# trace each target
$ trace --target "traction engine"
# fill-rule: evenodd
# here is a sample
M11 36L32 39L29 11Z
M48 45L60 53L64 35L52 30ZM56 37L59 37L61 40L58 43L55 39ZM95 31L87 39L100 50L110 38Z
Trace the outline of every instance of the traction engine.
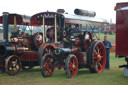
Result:
M63 68L66 72L66 74L68 78L72 78L76 76L78 71L78 69L87 68L89 68L90 72L95 73L101 72L104 70L106 58L106 55L104 46L101 41L97 41L92 38L92 34L90 32L86 31L82 31L82 25L90 23L91 24L95 24L106 23L104 20L100 20L101 21L100 23L98 18L97 22L93 15L95 15L95 13L93 12L89 12L85 11L88 13L94 13L92 14L86 14L91 16L90 17L82 16L81 16L84 12L82 9L79 16L78 12L77 13L77 15L71 15L62 13L52 12L44 12L36 14L31 17L31 24L34 25L43 25L43 44L39 47L38 51L38 55L41 60L40 64L41 72L43 77L51 77L55 68L57 67L59 69ZM81 9L77 9L77 12L79 10Z
M29 23L27 22L26 22L29 18L29 17L16 14L13 14L3 13L2 19L3 19L4 36L4 41L1 41L0 44L0 70L1 68L2 72L6 72L5 71L10 75L15 75L19 73L21 68L24 70L30 69L35 66L38 66L39 64L38 53L38 49L43 42L43 33L39 32L33 34L29 34L27 33L21 32L17 29L17 25L26 25L24 26L28 25L29 27ZM8 38L8 24L14 24L14 32L12 32L9 41ZM25 21L22 20L26 19L25 20Z

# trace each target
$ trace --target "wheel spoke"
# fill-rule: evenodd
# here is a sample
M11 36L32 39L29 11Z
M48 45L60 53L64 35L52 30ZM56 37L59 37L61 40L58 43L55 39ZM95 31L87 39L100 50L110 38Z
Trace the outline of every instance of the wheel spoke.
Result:
M15 65L17 65L17 59L15 62Z
M96 50L97 49L94 49L94 53L97 55L98 54Z
M101 56L101 60L105 57Z
M48 77L52 76L53 70L55 68L52 67L53 65L52 61L51 63L52 56L49 54L47 54L43 57L46 57L44 59L44 63L42 64L43 66L44 67L40 70L44 70L42 71L42 75L45 77ZM50 52L50 51L49 50L49 52Z
M91 44L92 47L88 50L90 54L87 56L89 57L88 60L91 56L92 62L89 62L90 67L90 71L93 73L94 71L94 73L101 72L104 70L105 64L106 58L105 60L106 53L105 52L105 48L102 42L98 41L94 41L96 42ZM92 54L93 51L93 56ZM92 65L92 66L91 67L91 65Z
M99 67L102 68L102 66L100 62L98 62Z
M50 75L51 73L51 69L49 67L48 72Z
M98 63L96 61L95 66L96 70L98 70Z
M16 71L18 71L19 70L16 66Z
M73 65L75 65L75 59L73 59Z
M67 60L69 63L67 63L68 64L68 68L66 67L67 68L67 72L68 72L68 78L72 78L76 76L78 70L78 62L77 62L77 59L75 55L71 55L67 57L71 57L69 59L67 58L68 60ZM66 65L67 66L67 65Z
M98 49L98 52L99 54L102 48L101 47Z
M9 56L7 60L6 63L7 61L6 68L7 70L9 75L15 75L19 73L20 71L20 67L21 69L20 65L20 61L18 57L16 56L10 56L10 58Z
M69 63L72 67L73 63L70 61L69 62Z
M44 66L44 69L47 69L48 67L48 65L46 63Z

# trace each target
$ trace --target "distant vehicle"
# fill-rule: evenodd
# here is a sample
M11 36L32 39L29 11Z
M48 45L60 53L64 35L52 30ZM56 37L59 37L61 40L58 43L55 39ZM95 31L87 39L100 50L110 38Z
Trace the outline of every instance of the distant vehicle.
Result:
M32 30L30 26L30 19L29 15L28 17L24 15L17 14L13 14L3 13L3 16L0 16L0 23L2 23L4 28L3 36L3 40L0 41L0 71L4 72L6 71L9 75L13 75L13 76L19 73L21 69L24 70L32 69L34 66L38 66L40 61L38 58L38 49L43 42L43 33L40 32L32 33ZM10 37L8 36L9 32L10 30L11 35ZM9 24L11 25L9 29ZM20 26L20 27L18 26L19 24ZM28 26L28 30L27 28Z
M106 33L111 34L117 33L116 32L115 25L113 24L112 26L112 24L108 26L104 29L104 34L108 34Z

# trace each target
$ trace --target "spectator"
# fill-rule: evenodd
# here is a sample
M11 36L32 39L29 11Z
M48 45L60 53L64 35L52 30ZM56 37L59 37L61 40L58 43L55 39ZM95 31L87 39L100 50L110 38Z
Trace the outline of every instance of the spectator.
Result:
M107 36L104 36L104 40L103 43L105 47L106 51L106 62L105 69L108 69L109 71L110 67L110 61L109 63L110 59L110 48L112 48L111 42L109 40L108 42Z

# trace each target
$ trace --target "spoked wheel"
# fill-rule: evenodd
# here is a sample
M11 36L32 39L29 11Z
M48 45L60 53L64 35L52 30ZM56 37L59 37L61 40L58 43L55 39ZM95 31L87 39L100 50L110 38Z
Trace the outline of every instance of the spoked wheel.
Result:
M8 57L6 61L5 68L6 72L10 75L13 76L19 73L21 68L21 62L19 58L17 56L13 55L9 57Z
M25 70L29 70L33 68L33 66L22 66L22 69Z
M89 65L90 72L95 73L102 72L104 70L106 62L106 54L104 44L103 46L102 42L98 41L93 41L95 42L92 42L89 48L87 56L88 65Z
M46 46L48 47L43 48L43 44L39 47L38 52L38 60L40 65L42 57L46 54L48 54L52 55L52 50L55 49L51 46Z
M68 78L73 78L77 75L78 69L78 61L75 55L71 54L67 57L65 64L65 68L66 74Z
M53 64L54 66L54 61L52 55L48 54L45 54L42 59L41 62L41 72L43 77L51 77L53 73L54 69Z

